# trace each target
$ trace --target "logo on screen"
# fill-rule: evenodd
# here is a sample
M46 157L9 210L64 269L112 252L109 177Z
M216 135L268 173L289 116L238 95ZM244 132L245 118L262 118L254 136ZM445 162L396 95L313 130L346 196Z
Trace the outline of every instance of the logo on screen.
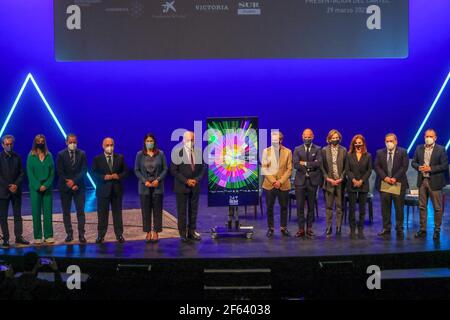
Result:
M175 1L167 1L163 4L162 5L163 13L175 12L176 14Z
M235 195L236 196L229 196L229 205L232 206L238 206L239 204L239 196Z
M229 9L228 5L218 4L212 4L208 5L195 5L195 9L198 11L216 12L219 11L229 11Z
M239 2L238 5L238 15L259 15L261 14L261 10L260 3L258 2L250 2L244 1L246 2Z
M139 18L143 15L144 11L144 9L142 3L138 2L139 1L134 1L131 5L129 11L130 15L134 18Z

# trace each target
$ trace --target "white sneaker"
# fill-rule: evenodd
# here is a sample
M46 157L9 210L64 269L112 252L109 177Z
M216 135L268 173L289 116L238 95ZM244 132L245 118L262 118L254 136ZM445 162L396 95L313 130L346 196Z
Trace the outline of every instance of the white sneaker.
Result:
M55 238L49 238L44 240L46 241L44 242L51 244L55 242L54 239Z
M39 245L43 243L42 239L34 239L34 243L35 245Z

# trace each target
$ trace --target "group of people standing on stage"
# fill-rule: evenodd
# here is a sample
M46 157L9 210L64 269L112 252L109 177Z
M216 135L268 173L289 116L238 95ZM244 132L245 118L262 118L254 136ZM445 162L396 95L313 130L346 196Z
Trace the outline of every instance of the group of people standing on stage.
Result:
M343 204L345 191L348 195L349 207L350 235L353 238L364 238L364 224L366 203L369 190L369 179L374 168L377 176L377 188L380 192L383 229L377 234L385 238L391 235L391 210L394 205L396 222L395 227L397 238L403 240L404 204L405 194L408 187L407 172L409 165L409 158L406 150L398 146L397 136L393 133L388 133L385 137L385 148L377 151L374 163L368 151L365 138L360 134L354 135L348 151L341 145L342 135L338 130L331 130L326 138L327 146L321 148L313 143L315 133L310 129L305 129L302 134L303 144L295 148L294 153L283 145L283 134L278 131L271 134L272 145L263 151L262 162L262 171L264 176L263 187L266 193L268 228L267 237L272 237L274 233L274 205L277 198L280 205L280 230L282 235L289 236L287 225L287 210L291 185L292 168L296 169L294 183L298 221L298 230L295 236L301 238L305 237L314 238L313 224L318 188L323 187L326 206L326 237L333 235L333 212L335 212L335 232L337 236L341 235L343 218ZM435 221L433 239L439 240L443 213L442 190L446 184L445 175L449 168L446 150L443 146L436 144L437 134L432 128L425 131L424 144L417 146L411 166L418 171L417 186L419 190L420 230L415 234L415 238L425 238L427 223L427 201L431 199L434 210ZM356 203L359 203L359 217L356 221ZM396 186L399 192L392 192L388 186ZM307 206L307 213L305 216L305 202ZM382 188L383 184L389 188Z
M66 139L67 147L58 153L55 165L44 135L36 135L26 162L26 169L23 168L20 155L13 151L15 140L13 136L7 135L2 138L3 150L0 155L0 223L2 234L2 247L9 247L8 209L11 204L13 210L15 240L16 245L27 245L31 244L23 236L23 226L21 213L22 197L22 182L26 174L28 178L32 212L34 244L54 243L53 230L53 182L56 172L58 176L58 186L66 235L65 242L70 243L75 239L71 220L71 207L73 202L76 208L79 243L86 243L85 232L85 215L84 211L86 196L85 176L88 170L86 153L78 147L77 135L69 134ZM98 236L95 243L103 243L107 232L110 208L112 213L114 231L117 241L121 243L125 242L122 214L122 203L124 190L123 181L130 173L123 156L114 151L114 140L108 137L102 141L103 152L94 158L91 170L96 181L96 188L98 223ZM136 155L134 172L137 176L145 238L147 242L157 242L162 228L164 180L169 170L164 152L158 148L155 136L147 133L144 138L142 150ZM183 147L178 150L179 156L186 160L179 164L171 163L170 170L175 179L174 189L176 196L179 230L182 241L201 240L200 234L196 230L196 223L201 180L205 173L205 166L195 159L194 144L194 132L185 132L183 139Z
M322 148L313 143L315 133L310 129L305 129L302 134L303 144L295 148L294 153L283 145L283 135L280 131L272 132L271 146L263 150L261 165L264 178L262 186L266 194L268 227L267 236L272 237L274 233L274 205L277 198L281 208L281 232L285 237L290 235L287 226L287 210L291 185L292 170L295 169L294 187L297 205L298 227L295 237L314 237L313 225L318 187L323 186L326 205L326 236L333 235L333 215L335 211L335 233L339 236L342 232L344 194L348 195L349 207L350 237L364 238L365 207L369 190L369 179L374 168L378 178L377 186L380 192L383 229L378 235L385 237L391 234L391 209L393 204L395 209L397 238L403 239L404 200L408 182L406 173L410 164L406 150L398 146L397 136L391 132L385 136L385 148L378 150L374 162L368 152L365 138L359 134L353 137L348 151L341 145L342 137L339 131L331 129L326 140L328 145ZM69 134L66 140L67 147L58 153L55 166L52 155L49 151L45 136L41 135L36 136L26 162L26 171L22 166L21 156L13 151L15 140L13 136L7 135L2 138L3 150L0 155L0 224L3 235L3 247L9 247L8 209L11 203L13 209L15 244L29 245L22 235L23 231L21 214L22 194L21 185L26 173L28 178L33 222L34 244L54 243L52 214L53 208L53 182L56 171L66 234L65 242L70 243L75 239L71 221L71 207L73 202L76 208L79 243L86 243L85 232L85 188L84 178L88 170L86 153L78 148L77 135ZM201 159L197 159L194 147L194 132L188 131L184 133L182 146L172 153L179 161L172 160L169 168L164 152L158 148L155 136L151 134L145 135L142 148L136 155L134 171L137 176L145 238L147 242L157 242L162 231L164 180L168 172L173 176L180 238L184 242L201 239L196 227L201 181L207 170ZM96 180L96 188L98 223L98 236L95 243L104 242L108 227L109 213L111 207L115 237L120 244L125 241L123 236L122 205L124 189L123 182L129 173L124 157L114 151L114 140L108 137L102 141L103 152L94 158L91 170ZM443 213L442 190L446 183L445 173L448 169L448 161L445 147L436 144L436 132L430 129L425 132L425 143L417 147L411 166L418 171L420 229L416 234L417 239L426 237L427 211L427 201L431 199L435 214L434 239L439 239ZM382 188L381 184L398 187L398 194ZM359 216L356 220L356 204L359 204Z

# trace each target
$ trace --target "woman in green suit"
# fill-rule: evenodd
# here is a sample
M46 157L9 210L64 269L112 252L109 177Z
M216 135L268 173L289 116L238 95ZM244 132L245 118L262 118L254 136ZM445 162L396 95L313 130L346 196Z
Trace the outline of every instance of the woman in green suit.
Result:
M32 210L33 225L35 244L42 244L42 234L46 243L53 243L52 208L52 186L55 172L53 159L51 154L48 150L46 140L44 135L40 134L35 137L32 149L27 160L27 172L29 183L30 194ZM43 215L43 223L44 229L42 232L42 213Z

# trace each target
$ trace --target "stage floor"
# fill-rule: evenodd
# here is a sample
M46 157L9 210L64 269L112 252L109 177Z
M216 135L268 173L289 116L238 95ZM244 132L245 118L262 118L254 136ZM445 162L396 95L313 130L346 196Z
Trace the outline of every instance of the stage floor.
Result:
M419 218L418 211L411 215L408 224L405 220L405 240L397 240L394 231L392 238L387 240L381 238L376 235L381 229L381 216L378 199L374 203L374 221L371 225L366 221L365 234L367 239L361 240L351 240L348 235L349 231L348 223L344 224L341 236L328 238L324 235L325 229L325 216L323 199L319 200L319 215L314 225L315 239L298 239L294 237L297 227L297 220L294 205L288 227L291 233L291 237L282 237L277 227L274 237L270 239L266 238L266 214L261 215L259 208L255 218L253 207L249 208L246 217L243 208L240 209L241 224L254 226L255 233L253 239L227 238L212 240L210 236L210 228L219 225L225 225L227 214L227 208L207 208L206 195L202 195L200 205L198 220L198 229L202 236L202 242L181 243L179 238L169 237L161 240L156 244L148 244L143 241L134 239L144 238L144 234L139 235L123 244L110 242L99 245L89 243L85 245L73 244L62 244L46 246L15 247L13 243L10 249L0 249L0 256L18 256L29 250L36 250L41 256L52 256L60 258L140 259L203 259L226 258L263 258L296 257L320 257L343 256L439 252L450 250L450 221L445 214L441 235L441 240L437 242L432 240L433 216L429 216L428 235L427 240L419 240L414 238L414 234L417 230ZM164 210L176 217L175 195L169 194L164 198ZM125 196L124 209L139 208L139 198L135 195L130 193ZM29 212L29 199L24 199L24 216ZM279 207L275 206L275 223L279 227ZM55 213L60 211L57 195L55 196ZM175 224L171 223L166 231L173 234ZM94 202L91 197L91 206L88 211L95 209ZM108 233L114 235L111 224ZM450 205L448 200L446 207L448 212ZM87 218L92 221L97 218ZM76 230L74 237L78 238Z

